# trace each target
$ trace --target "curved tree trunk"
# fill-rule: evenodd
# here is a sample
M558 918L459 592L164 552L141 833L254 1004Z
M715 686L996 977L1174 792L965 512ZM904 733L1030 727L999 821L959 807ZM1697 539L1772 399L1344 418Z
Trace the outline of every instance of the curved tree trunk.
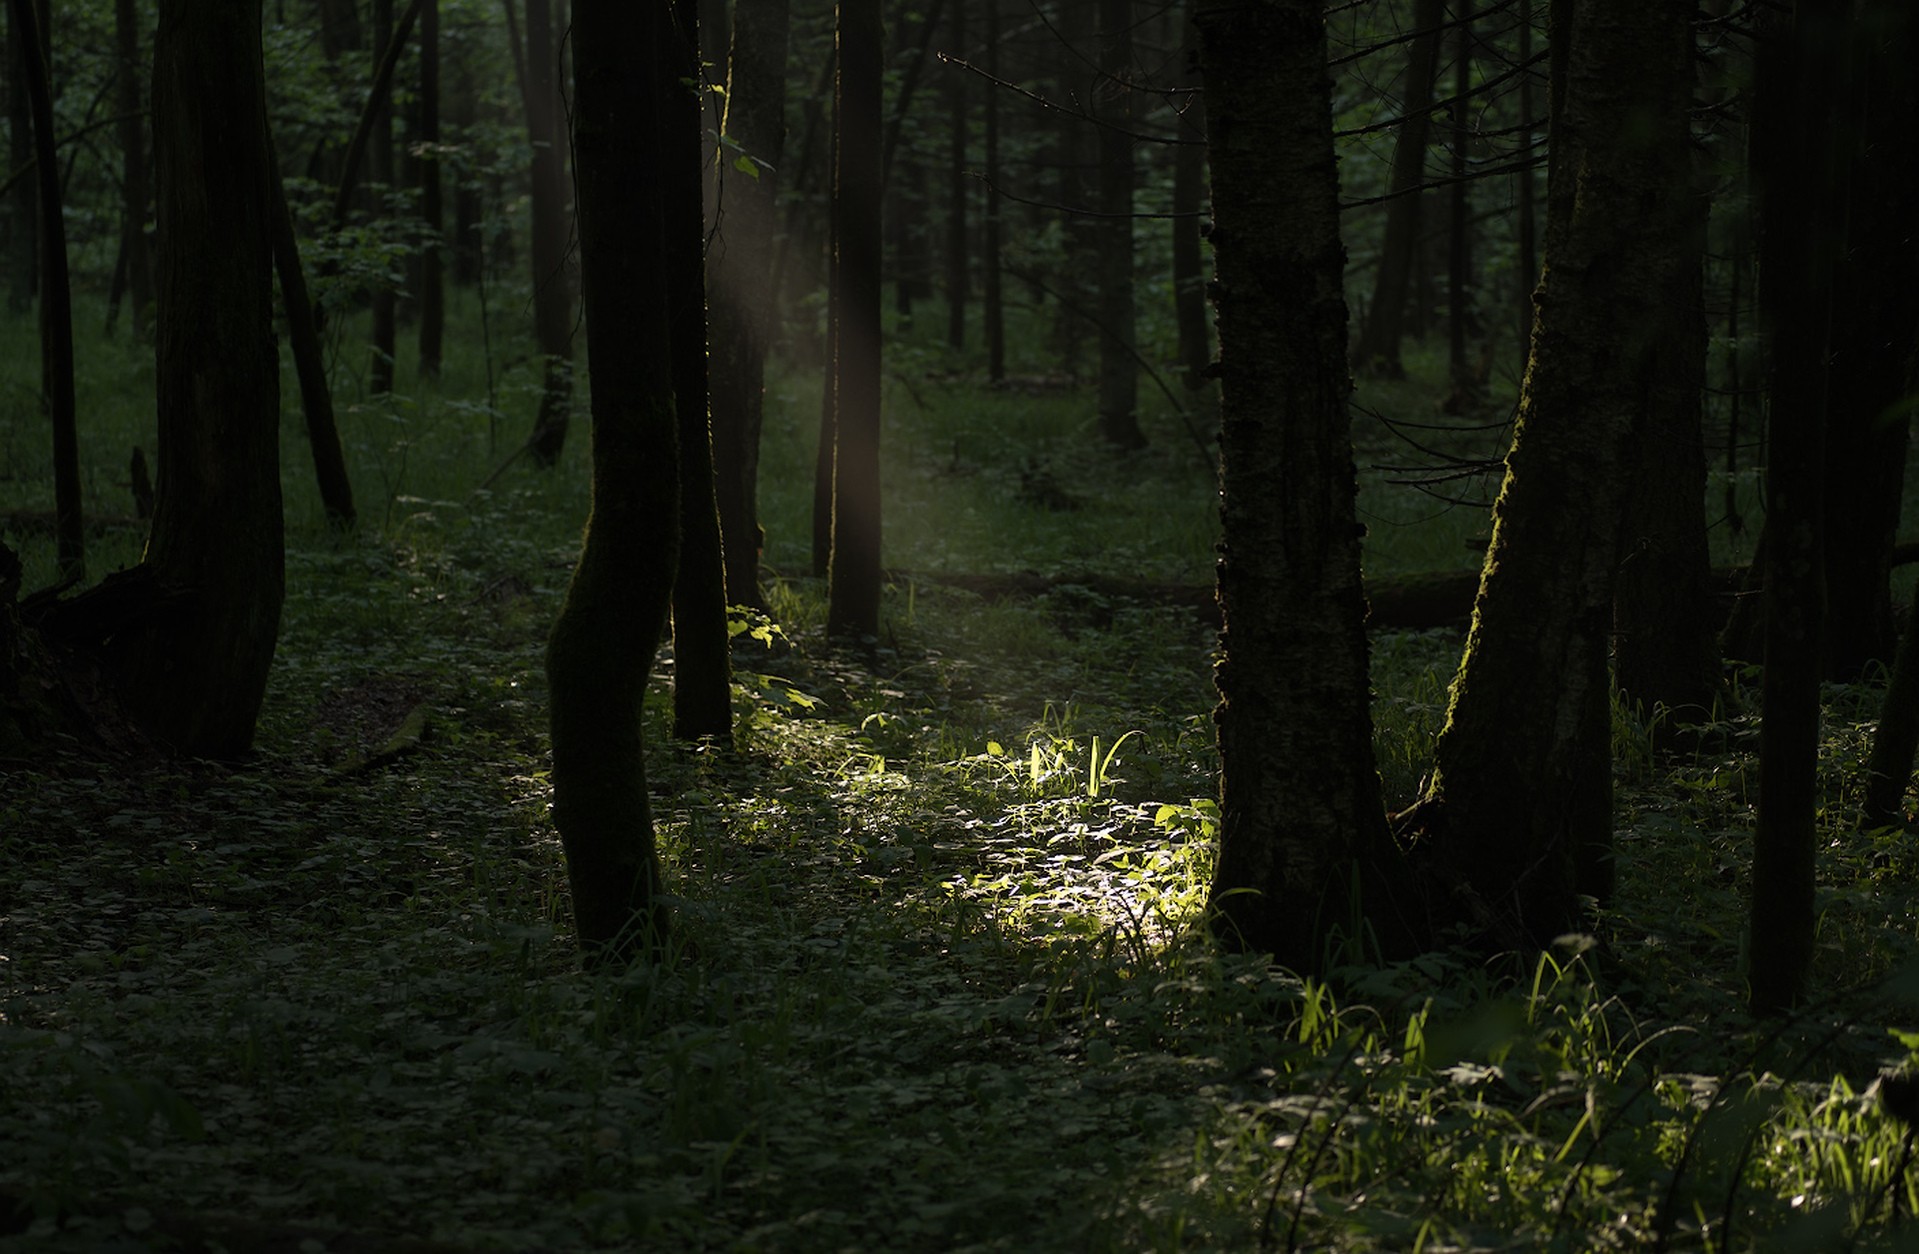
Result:
M564 845L580 942L590 964L613 964L655 953L669 926L648 798L641 716L648 677L665 627L678 553L679 465L672 385L672 329L664 265L666 243L662 172L673 170L665 128L679 117L668 96L678 89L662 59L673 35L668 5L615 0L575 0L575 114L581 266L591 390L593 507L580 557L547 652L553 756L553 815Z
M158 266L156 342L159 460L155 513L143 564L95 590L111 596L116 580L145 590L151 603L114 636L109 650L129 712L151 736L185 755L231 759L249 749L277 640L285 577L278 451L279 371L272 329L272 168L266 123L259 0L162 0L155 46L154 115Z
M1532 354L1469 636L1427 794L1400 821L1403 836L1428 841L1428 865L1439 883L1459 892L1455 907L1496 944L1544 945L1579 922L1578 895L1607 891L1611 821L1606 665L1621 517L1631 469L1634 426L1657 369L1662 302L1688 258L1689 131L1692 75L1691 5L1662 0L1582 0L1574 5L1569 90L1554 123L1555 155L1578 173L1578 195L1565 214L1551 215Z
M1374 759L1345 350L1347 327L1322 6L1315 0L1253 4L1203 0L1196 6L1209 108L1222 421L1222 526L1217 598L1224 616L1216 718L1223 776L1220 854L1211 894L1214 932L1229 946L1268 953L1299 971L1324 970L1340 930L1348 943L1362 946L1366 929L1395 951L1421 929L1400 915L1399 862L1388 832ZM1347 913L1357 894L1363 918Z

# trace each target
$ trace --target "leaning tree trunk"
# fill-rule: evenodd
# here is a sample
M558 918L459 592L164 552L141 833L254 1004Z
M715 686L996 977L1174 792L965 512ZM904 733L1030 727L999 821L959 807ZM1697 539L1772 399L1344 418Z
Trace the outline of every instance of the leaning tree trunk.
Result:
M746 0L734 9L723 132L740 147L745 168L736 160L723 166L719 227L707 261L709 300L709 381L716 501L720 517L728 603L764 610L767 604L758 578L762 541L757 492L767 347L776 325L778 303L765 287L773 263L773 241L778 225L777 195L785 130L783 103L789 24L787 0Z
M1604 894L1609 880L1610 788L1606 659L1622 509L1631 473L1634 426L1657 368L1663 298L1687 260L1692 42L1689 5L1663 0L1582 0L1574 6L1569 90L1553 131L1556 151L1578 175L1578 194L1564 215L1549 215L1546 261L1530 361L1474 615L1427 793L1399 820L1404 837L1425 842L1435 882L1457 893L1453 908L1496 945L1544 944L1578 923L1580 893Z
M668 305L663 174L698 179L672 165L665 127L681 120L670 98L679 88L663 58L673 34L668 6L620 0L575 0L575 127L581 266L591 390L593 507L581 554L547 650L553 756L553 814L565 849L579 939L589 964L613 964L656 952L670 925L653 831L643 751L642 705L653 660L664 632L678 555L679 467L672 383L673 324Z
M279 371L272 327L271 158L266 121L259 0L161 0L156 41L153 103L158 243L156 349L159 464L155 512L144 561L125 582L152 599L113 637L109 651L129 713L153 738L185 755L231 759L250 748L277 639L285 579L278 449ZM115 580L95 591L111 599Z
M1322 4L1309 0L1244 5L1227 0L1201 0L1196 11L1209 113L1221 395L1222 527L1217 593L1224 621L1216 714L1223 777L1220 855L1211 893L1214 932L1229 946L1264 952L1301 972L1325 969L1339 931L1356 946L1368 927L1394 950L1421 929L1400 913L1399 862L1388 832L1374 759L1345 350L1347 327ZM1347 914L1356 899L1364 917Z

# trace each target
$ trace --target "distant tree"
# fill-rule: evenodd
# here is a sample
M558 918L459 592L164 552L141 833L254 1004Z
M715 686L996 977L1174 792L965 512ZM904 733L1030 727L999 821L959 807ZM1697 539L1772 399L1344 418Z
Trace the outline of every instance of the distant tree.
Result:
M372 0L372 85L367 106L374 114L368 150L369 175L373 186L373 216L384 217L395 182L396 167L392 129L391 78L380 72L390 46L400 41L395 38L392 0ZM393 284L382 277L370 293L372 347L367 380L369 393L382 396L392 391L397 343L397 299Z
M117 127L121 151L122 265L134 340L148 341L152 294L151 262L145 227L150 193L146 156L147 128L143 117L141 84L147 69L140 50L140 22L134 0L115 0L116 85L115 105L120 117ZM118 284L110 304L108 318L109 331L118 313Z
M685 88L675 80L666 53L677 38L665 0L574 0L574 123L582 284L591 388L593 505L581 553L547 650L553 756L553 815L565 849L579 939L589 965L611 965L656 954L671 925L653 831L642 735L642 707L652 664L666 626L678 555L679 465L673 386L674 321L668 303L666 183L691 179L698 195L697 171L675 163L666 128L681 121Z
M1208 389L1211 352L1205 293L1206 276L1202 258L1200 217L1205 199L1206 112L1203 91L1195 90L1179 98L1181 144L1175 152L1174 217L1171 224L1174 303L1179 346L1178 358L1183 386L1197 397ZM1182 83L1197 87L1199 80L1197 31L1192 15L1197 0L1187 0L1180 26L1182 34Z
M49 65L32 0L10 0L14 30L21 35L23 69L32 122L35 181L39 222L37 272L39 277L42 396L51 427L56 509L57 564L63 580L77 581L84 576L85 552L74 375L74 352L66 240Z
M985 178L989 189L983 212L983 228L980 252L982 330L987 349L989 381L997 385L1006 378L1003 279L1002 199L999 189L1003 175L1001 160L1001 103L998 87L988 92L983 105L983 159ZM998 0L983 0L985 18L986 72L996 84L1000 76L1001 13Z
M1447 407L1454 412L1467 412L1477 403L1482 384L1471 359L1470 344L1481 333L1474 304L1472 183L1470 172L1474 127L1468 122L1475 44L1471 5L1461 0L1453 17L1455 40L1453 102L1451 109L1451 184L1448 191L1448 306L1449 374L1452 393Z
M1218 594L1224 625L1216 676L1222 783L1221 849L1211 892L1214 930L1228 946L1266 952L1299 971L1323 970L1329 934L1390 925L1400 904L1402 868L1388 829L1374 759L1346 360L1347 326L1322 3L1309 0L1246 5L1230 0L1199 0L1195 11L1209 111L1221 415L1221 522ZM1349 916L1357 892L1366 918Z
M672 40L655 53L670 69L661 147L669 167L660 181L670 308L674 309L672 364L680 462L681 544L671 608L674 652L674 735L691 740L713 738L730 742L732 730L730 648L722 539L715 497L715 460L708 404L708 352L703 195L703 111L698 0L673 0Z
M1100 74L1095 93L1098 134L1098 270L1100 342L1098 409L1100 432L1107 443L1119 448L1139 448L1146 443L1138 422L1138 382L1133 223L1133 199L1135 180L1133 96L1134 86L1133 14L1130 0L1098 0L1098 62Z
M837 70L835 86L835 173L832 204L832 255L829 277L837 324L829 370L834 439L828 630L833 636L877 637L881 586L879 447L881 390L881 111L884 46L879 0L839 0L837 8Z
M37 188L34 181L23 179L13 185L8 205L7 308L13 313L27 311L37 290L38 240ZM34 160L34 135L28 83L27 52L34 45L18 9L9 1L7 12L9 171L25 170ZM49 13L45 0L36 5L34 26L41 34L41 52L44 60Z
M564 212L567 193L560 105L557 89L558 56L553 45L553 21L549 0L526 0L525 111L531 153L531 255L536 342L544 360L542 392L529 450L537 464L549 466L557 462L565 442L572 396L571 334L572 302L566 256L568 229Z
M419 367L422 377L437 378L442 366L444 327L444 245L442 233L444 223L440 112L440 0L423 0L420 18L420 94L418 104L421 197L420 210L426 238L421 259L419 287Z
M1431 127L1431 117L1445 7L1444 0L1415 0L1411 20L1415 36L1410 43L1404 88L1400 94L1400 124L1391 165L1390 192L1382 245L1374 274L1374 288L1353 354L1357 368L1389 377L1402 377L1401 344L1404 333L1404 317L1418 246L1425 159Z
M719 171L722 182L717 229L707 264L709 299L709 381L716 484L729 603L763 610L766 604L758 577L762 541L758 507L758 475L763 417L765 358L777 321L777 301L770 282L778 220L777 205L785 137L784 99L789 23L787 0L744 0L734 9L723 130L732 145Z
M970 74L958 67L949 67L945 78L949 113L945 250L945 287L948 317L947 343L956 352L964 347L970 272L967 225L969 190L967 159L970 137ZM952 17L950 38L952 56L964 58L970 55L967 43L967 14L974 0L949 0L948 7Z

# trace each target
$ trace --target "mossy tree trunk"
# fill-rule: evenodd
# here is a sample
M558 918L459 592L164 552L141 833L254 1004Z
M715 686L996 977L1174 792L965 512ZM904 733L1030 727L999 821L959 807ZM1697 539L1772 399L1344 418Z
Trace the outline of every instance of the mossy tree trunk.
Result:
M1389 835L1374 760L1346 361L1347 325L1322 4L1309 0L1245 5L1226 0L1201 0L1196 12L1209 114L1221 403L1222 527L1217 593L1224 621L1216 716L1223 776L1221 848L1211 895L1214 932L1229 946L1267 952L1300 971L1323 970L1337 928L1353 942L1366 927L1395 950L1421 929L1404 917L1403 869ZM1347 914L1357 891L1364 919Z
M830 374L833 435L831 552L829 570L828 632L836 637L877 638L881 587L881 508L879 470L881 387L881 134L884 39L879 0L839 0L835 100L835 172L832 203L832 257L829 281L836 313Z
M764 610L767 604L758 577L762 542L757 489L764 400L764 366L779 307L769 282L778 222L777 199L785 133L783 103L789 27L787 0L747 0L736 7L733 21L723 130L742 151L721 164L720 221L707 266L710 314L708 369L717 506L720 517L728 603ZM753 174L737 167L738 156L750 163Z
M653 831L643 750L642 707L652 664L665 629L678 556L679 466L673 384L673 322L669 308L666 197L687 189L665 187L663 174L690 181L697 197L697 167L681 170L666 129L684 120L667 55L676 35L665 0L576 0L574 129L582 280L591 389L593 504L581 554L547 650L553 762L553 815L564 845L580 943L590 964L614 964L655 952L669 925Z
M1658 368L1663 302L1688 259L1689 132L1693 53L1690 5L1661 0L1585 0L1574 4L1564 107L1553 119L1555 152L1566 173L1564 212L1549 214L1544 277L1515 434L1467 642L1427 793L1399 822L1402 836L1422 842L1434 882L1458 893L1451 907L1497 944L1544 944L1578 924L1580 894L1607 892L1611 831L1607 659L1622 513L1634 464L1632 437Z
M130 714L156 740L186 755L232 759L250 748L276 644L285 581L278 451L279 371L272 326L272 169L265 108L259 0L161 0L156 40L153 102L158 248L156 347L159 450L154 519L142 565L100 587L110 597L117 579L148 589L148 605L113 636L108 653Z
M712 738L730 743L732 728L731 679L724 558L715 494L715 459L708 403L708 352L702 166L704 92L691 86L700 82L699 0L674 0L673 40L660 53L671 62L671 81L680 87L664 101L672 112L663 125L663 145L669 165L661 179L673 340L673 374L680 460L681 544L671 610L674 653L674 735L689 740Z

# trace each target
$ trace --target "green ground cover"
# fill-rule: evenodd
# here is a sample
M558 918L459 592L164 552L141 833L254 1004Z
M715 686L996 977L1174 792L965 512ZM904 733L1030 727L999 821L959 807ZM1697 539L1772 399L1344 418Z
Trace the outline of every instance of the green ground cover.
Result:
M340 365L342 414L365 525L345 539L323 529L292 402L284 426L291 535L285 624L256 757L236 767L62 760L0 774L0 1199L15 1243L45 1249L167 1249L194 1233L257 1249L266 1237L426 1238L470 1249L1308 1249L1903 1248L1918 1199L1905 1129L1865 1095L1876 1071L1919 1048L1914 905L1919 864L1906 837L1849 826L1875 691L1830 690L1817 1003L1785 1025L1748 1019L1739 968L1756 728L1737 706L1680 761L1654 762L1643 726L1617 721L1621 898L1580 937L1539 958L1442 955L1382 968L1352 953L1331 985L1216 953L1200 932L1215 820L1207 625L1191 612L1063 581L1041 596L990 600L921 575L1018 571L1201 583L1211 568L1212 482L1174 418L1150 414L1151 451L1121 460L1095 447L1086 390L1046 385L991 391L925 357L889 384L888 564L898 569L877 654L829 648L803 530L817 380L801 369L773 381L765 494L780 648L741 647L734 750L669 742L670 658L647 710L662 844L680 925L671 962L610 977L579 972L547 794L541 650L584 520L584 424L556 472L501 466L531 421L533 371L498 326L491 363L470 334L437 385L402 377L399 400L368 401ZM1431 749L1460 640L1442 631L1376 639L1378 744L1390 803L1410 799ZM141 353L87 336L81 419L95 512L113 514L127 451L151 426ZM1463 565L1484 514L1439 507L1367 470L1374 572ZM49 507L31 378L30 323L0 327L0 491L11 509ZM94 537L94 574L136 557L137 531L111 526ZM392 758L378 750L418 710L426 736ZM51 570L50 540L28 533L29 587ZM1078 508L1033 498L1043 474ZM1431 420L1414 381L1394 403Z

